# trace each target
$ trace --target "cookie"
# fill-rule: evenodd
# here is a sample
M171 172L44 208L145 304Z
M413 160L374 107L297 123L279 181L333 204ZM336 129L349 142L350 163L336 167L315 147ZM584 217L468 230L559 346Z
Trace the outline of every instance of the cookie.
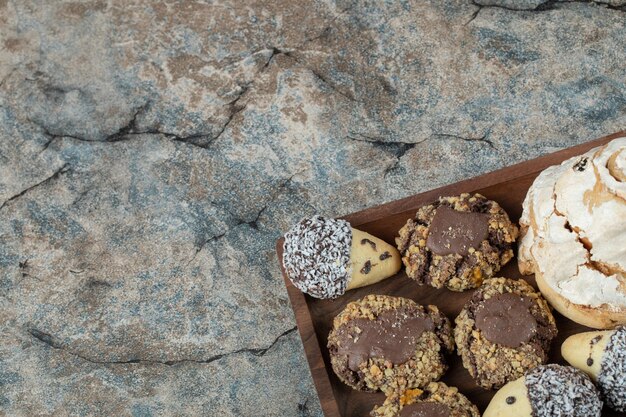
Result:
M400 256L396 248L380 239L362 231L352 228L348 222L344 220L326 218L321 216L314 216L300 220L286 235L283 247L283 264L286 274L298 289L316 298L335 298L343 294L348 290L376 283L397 273L401 266Z
M420 208L414 218L410 219L400 230L396 242L408 276L420 284L426 284L438 288L446 287L451 290L458 291L479 287L484 279L491 277L514 256L513 248L518 234L518 228L512 223L504 210L495 202L487 199L479 194L462 194L454 197L442 197L434 203Z
M382 295L370 295L349 304L333 321L333 327L328 338L328 346L332 367L341 381L355 389L365 391L374 391L381 390L386 393L405 388L421 387L441 377L447 368L444 355L452 352L454 346L450 321L434 306L422 306L409 299Z
M480 417L480 413L476 406L472 403L454 387L450 387L443 383L439 382L432 382L422 389L410 389L403 392L401 394L395 393L387 397L383 405L374 408L370 414L373 417Z
M626 327L620 327L614 330L606 331L598 331L581 333L571 336L564 341L561 350L564 359L573 366L588 374L597 385L607 406L619 412L626 412Z
M524 376L504 386L495 394L482 417L601 417L602 402L598 391L587 375L576 368L554 364L540 366L531 370Z
M567 160L560 165L549 167L538 176L530 187L523 203L523 211L520 221L522 233L518 261L520 271L525 274L535 274L537 285L544 296L556 310L572 320L589 327L607 330L621 324L626 324L626 286L623 281L626 276L626 183L623 179L626 175L626 136L614 140L603 146Z
M546 301L526 281L501 278L486 279L482 287L475 291L458 316L455 321L454 335L458 353L462 358L463 365L479 385L487 389L499 388L506 383L522 376L526 371L546 362L551 342L557 334L557 330L554 318Z

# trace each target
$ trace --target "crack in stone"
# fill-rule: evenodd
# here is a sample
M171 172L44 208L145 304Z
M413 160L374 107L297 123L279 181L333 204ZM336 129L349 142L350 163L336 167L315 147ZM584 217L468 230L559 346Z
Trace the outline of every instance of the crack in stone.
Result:
M289 56L293 57L295 61L301 64L314 75L314 77L330 88L333 91L337 93L352 102L357 102L357 99L351 91L344 91L338 86L332 82L327 79L327 78L317 71L305 65L297 58L290 54Z
M300 171L296 172L280 183L274 192L273 192L268 201L266 201L261 209L257 212L251 220L245 220L240 218L222 205L215 202L209 202L214 206L227 212L232 218L236 220L236 224L230 228L219 234L212 236L207 239L200 245L195 248L195 251L190 260L186 263L185 268L187 268L196 258L200 251L209 243L223 238L228 232L236 227L246 224L253 229L258 231L259 225L259 221L262 215L277 197L282 189L286 187L293 179L297 175L302 174L305 170Z
M9 198L3 202L0 206L0 211L11 202L25 195L30 191L46 184L52 181L57 178L61 175L69 171L69 164L65 162L65 164L54 172L54 173L43 180L25 189Z
M626 12L626 5L616 6L606 2L585 0L548 0L540 4L533 8L518 8L499 5L484 5L476 2L476 0L471 0L471 4L479 8L472 13L469 20L463 25L466 26L473 21L484 8L494 8L516 12L541 12L555 10L559 9L558 5L571 3L594 4L608 9L622 12Z
M306 37L302 43L296 49L301 49L307 44L319 39L321 39L329 36L332 31L333 27L332 25L341 17L346 13L354 8L355 4L353 3L344 9L340 10L327 24L319 33L315 35L310 37Z
M366 135L366 134L358 132L351 132L345 137L351 140L370 143L376 145L386 145L395 144L416 145L424 142L426 139L416 142L409 142L396 140L392 141L385 140L383 137Z
M395 159L393 163L386 167L383 173L383 178L385 178L390 174L394 172L398 169L401 160L407 153L418 145L426 141L428 138L415 142L393 141L388 141L384 140L380 137L371 136L356 132L352 132L347 137L348 139L356 141L370 143L375 147L392 154Z
M265 202L263 206L254 216L251 220L247 220L239 219L236 226L239 226L245 224L255 230L258 230L259 224L259 220L261 216L269 206L280 195L280 191L286 187L293 179L296 176L304 172L306 170L302 170L295 173L280 183L272 193L269 199Z
M196 247L195 252L191 258L187 263L185 267L187 268L196 258L199 253L205 246L211 242L216 241L222 238L227 234L230 229L222 233L217 235L212 236L204 241L202 244Z
M226 120L215 134L201 133L184 136L153 129L138 131L136 125L138 116L149 107L150 103L148 102L136 109L130 120L116 132L109 135L102 140L91 140L82 137L60 133L53 133L40 123L31 121L42 129L44 135L50 138L43 146L40 153L45 152L53 142L60 138L69 138L84 142L110 143L129 140L133 136L145 134L161 135L173 141L181 142L207 150L210 145L221 137L235 119L247 106L238 103L252 88L254 81L250 81L242 86L234 99L227 103L229 113ZM356 102L357 100L351 92L346 92L315 70L307 66L303 63L288 50L274 47L264 49L271 49L271 54L258 73L263 73L271 64L278 55L289 56L308 70L320 81L334 91L350 101ZM207 143L198 143L195 139L204 139L209 138ZM350 9L346 8L342 13ZM260 52L256 50L253 54Z
M104 142L115 142L125 140L125 137L131 134L141 134L141 132L135 133L137 118L139 114L146 110L149 106L148 101L145 104L136 109L133 115L127 124L123 126L116 132L112 134L107 136L104 140Z
M237 114L243 111L246 107L246 105L239 106L238 107L236 103L240 100L241 96L238 98L230 104L229 103L230 109L230 113L226 121L222 126L216 135L213 136L209 142L210 144L219 139L229 126ZM207 144L204 148L206 149ZM195 145L198 146L200 145Z
M207 364L229 356L243 353L253 355L259 357L263 356L269 351L284 337L296 331L298 326L294 326L277 336L269 346L262 348L244 348L221 354L211 356L206 359L184 359L168 361L163 361L133 358L133 359L114 361L104 361L93 359L68 349L51 335L32 327L27 328L27 333L33 338L43 343L51 348L65 352L75 357L94 364L107 365L143 364L156 365L174 366L179 364L190 363Z

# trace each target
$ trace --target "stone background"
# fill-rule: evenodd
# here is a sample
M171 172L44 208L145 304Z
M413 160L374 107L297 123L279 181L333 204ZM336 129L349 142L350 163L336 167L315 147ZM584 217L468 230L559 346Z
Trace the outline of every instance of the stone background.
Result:
M321 416L274 252L274 241L301 216L314 213L337 216L446 184L626 128L626 1L580 2L528 0L337 2L321 0L298 3L286 0L236 1L58 1L0 0L0 415L98 415Z

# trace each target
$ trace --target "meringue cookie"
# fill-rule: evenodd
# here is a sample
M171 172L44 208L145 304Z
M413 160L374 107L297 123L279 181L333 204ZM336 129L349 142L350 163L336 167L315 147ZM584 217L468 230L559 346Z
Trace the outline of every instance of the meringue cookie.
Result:
M545 297L560 313L581 324L596 328L610 328L626 323L626 181L626 138L618 138L605 145L546 169L535 179L526 196L520 221L522 233L518 259L520 271L525 274L535 273L538 286Z

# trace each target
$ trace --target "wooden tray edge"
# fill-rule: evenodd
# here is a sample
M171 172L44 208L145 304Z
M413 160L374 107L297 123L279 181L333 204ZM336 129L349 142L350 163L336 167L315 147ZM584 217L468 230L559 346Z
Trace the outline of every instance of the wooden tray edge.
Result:
M284 237L280 237L276 243L276 251L278 255L280 267L283 278L291 304L309 368L320 402L323 412L326 417L341 417L338 406L338 402L334 395L328 372L323 359L319 341L316 334L306 300L305 295L292 284L285 272L282 260Z

